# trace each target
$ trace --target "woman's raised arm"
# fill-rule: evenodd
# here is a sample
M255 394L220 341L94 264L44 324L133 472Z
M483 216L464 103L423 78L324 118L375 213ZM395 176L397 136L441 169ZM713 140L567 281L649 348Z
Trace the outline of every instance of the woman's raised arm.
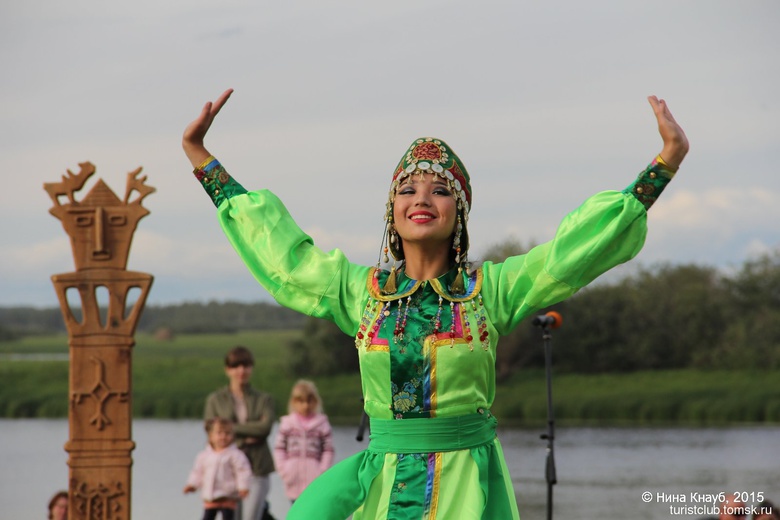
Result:
M684 132L672 115L666 103L663 99L659 100L656 96L649 96L648 100L652 107L658 122L658 129L664 143L660 156L673 171L677 170L689 149L689 145L688 140Z
M213 121L232 93L234 89L226 89L215 102L210 101L205 104L199 116L186 127L182 139L182 144L184 151L194 168L198 167L211 155L204 146L204 139Z

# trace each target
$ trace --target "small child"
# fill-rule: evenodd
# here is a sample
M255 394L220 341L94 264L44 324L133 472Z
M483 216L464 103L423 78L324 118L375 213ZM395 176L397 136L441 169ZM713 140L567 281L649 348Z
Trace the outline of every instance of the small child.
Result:
M202 520L214 520L220 512L223 520L232 520L239 501L247 496L252 475L251 467L246 455L233 444L233 426L231 421L223 418L214 418L206 421L205 428L208 438L208 446L196 456L194 465L188 477L184 493L190 493L200 488L205 510Z
M334 454L331 426L326 415L322 411L322 403L316 387L312 381L300 380L293 386L288 407L288 415L281 417L274 448L274 457L277 469L283 481L287 497L294 502L305 488L318 476L332 465Z

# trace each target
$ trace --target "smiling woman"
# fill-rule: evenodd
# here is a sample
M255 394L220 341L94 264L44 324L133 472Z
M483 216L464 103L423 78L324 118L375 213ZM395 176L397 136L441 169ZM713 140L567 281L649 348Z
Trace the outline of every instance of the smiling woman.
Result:
M437 254L434 249L438 248L448 252L453 241L457 218L455 201L449 187L445 181L432 174L420 174L418 178L409 177L398 188L395 196L393 214L394 230L400 239L397 250L409 252L409 258L416 259L427 257L446 259L448 255ZM416 278L421 279L430 278L422 272L414 276L418 266L410 266L407 261L406 271ZM434 267L434 275L444 269ZM411 251L412 248L423 248L418 251Z
M377 520L456 518L467 520L518 519L518 508L491 410L495 395L495 359L498 340L534 312L563 300L611 268L636 256L645 240L647 212L673 176L688 149L687 139L662 100L649 97L665 147L625 190L597 193L562 220L554 239L520 256L472 269L468 261L468 216L472 201L470 177L461 160L444 141L430 136L414 140L393 172L380 254L386 264L394 256L390 270L351 264L340 251L322 252L297 226L281 202L267 190L248 192L202 144L210 125L231 94L229 89L215 103L208 103L184 132L183 145L197 178L214 203L223 230L254 276L281 304L309 315L333 320L346 334L354 336L360 362L365 413L370 417L371 440L367 450L338 463L309 486L291 508L288 519Z

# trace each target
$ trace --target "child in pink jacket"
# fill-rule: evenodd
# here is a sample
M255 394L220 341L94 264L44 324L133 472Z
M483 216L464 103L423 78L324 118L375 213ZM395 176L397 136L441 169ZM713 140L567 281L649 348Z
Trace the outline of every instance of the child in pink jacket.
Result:
M280 424L274 447L274 457L277 470L283 481L287 497L294 502L305 488L318 476L332 465L334 454L331 426L326 415L322 411L322 403L316 387L312 381L300 380L293 386L288 407L288 415L281 417Z
M204 513L203 520L214 520L219 512L224 520L232 520L239 501L247 496L252 473L249 461L245 454L233 444L233 425L231 421L221 418L206 420L205 427L208 438L208 446L198 454L184 489L185 494L200 489L204 505Z

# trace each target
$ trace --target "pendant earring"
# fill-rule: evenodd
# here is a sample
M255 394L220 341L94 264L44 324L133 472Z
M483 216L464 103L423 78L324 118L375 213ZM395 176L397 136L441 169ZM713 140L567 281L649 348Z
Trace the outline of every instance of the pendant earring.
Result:
M376 265L376 269L374 273L374 278L378 278L382 263L386 264L389 263L388 252L389 236L393 228L391 219L387 217L380 245L380 250Z
M395 253L393 253L393 264L390 270L390 272L380 292L385 295L395 294L397 291L397 274ZM389 258L388 253L391 245L395 246L398 240L397 234L395 228L392 224L392 220L388 218L387 239L386 245L384 248L384 255L383 259L385 263L389 263Z
M458 220L452 247L456 251L455 262L458 267L456 277L450 287L450 292L453 294L460 295L465 293L465 286L462 273L465 261L466 253L462 254L461 247L461 236L463 229L461 216L458 212Z
M396 262L394 259L393 264L387 279L381 290L382 294L386 295L395 294L397 291L397 275Z

